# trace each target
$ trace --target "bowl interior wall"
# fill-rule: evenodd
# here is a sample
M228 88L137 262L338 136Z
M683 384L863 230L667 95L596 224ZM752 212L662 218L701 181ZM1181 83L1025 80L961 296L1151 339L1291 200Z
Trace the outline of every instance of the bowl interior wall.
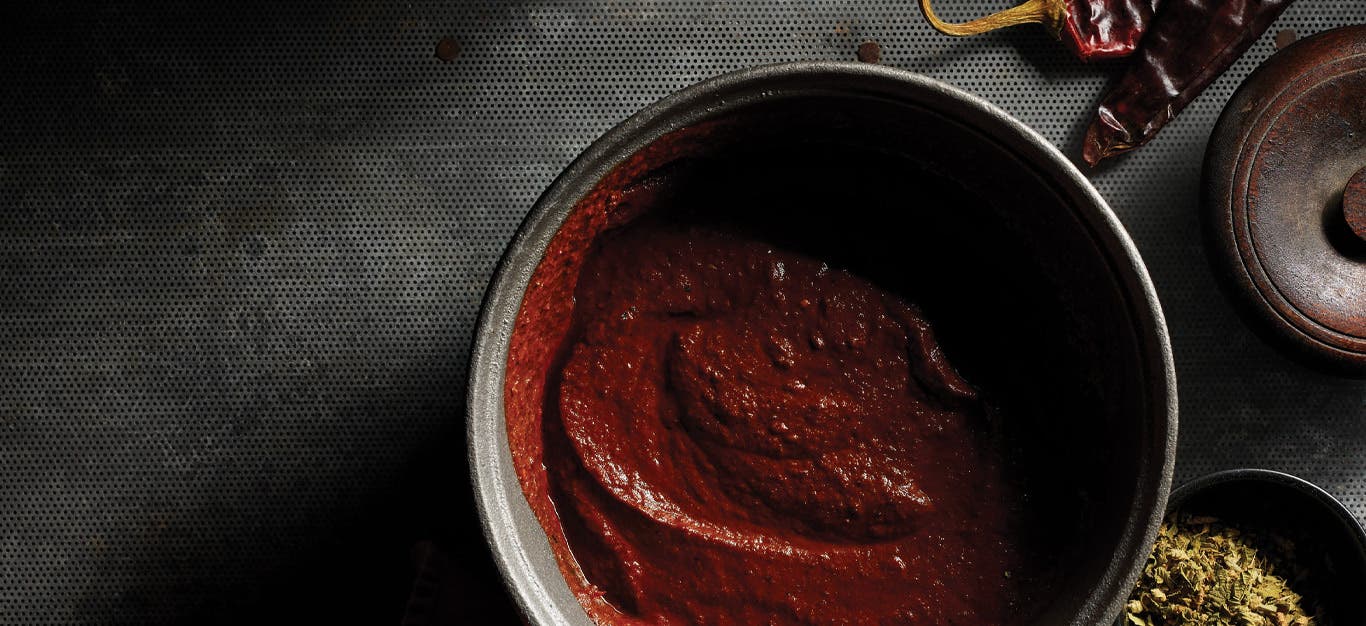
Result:
M1002 411L1002 442L1016 476L1021 476L1040 570L1054 573L1038 584L1051 590L1035 609L1038 624L1072 622L1109 565L1125 531L1154 436L1136 320L1115 277L1120 274L1077 212L1042 172L990 138L940 113L899 102L834 95L779 99L753 105L703 125L664 136L630 164L608 176L565 220L589 231L572 235L577 242L591 242L595 233L646 213L682 220L722 223L861 275L917 304L930 320L950 361ZM516 379L520 370L544 372L554 352L518 345L519 337L545 341L564 320L547 316L540 332L524 332L525 305L511 353L533 357L509 360L509 379ZM552 247L540 264L573 269L584 250ZM517 403L509 396L509 433L516 437ZM604 214L606 219L575 219L583 212ZM558 284L567 298L573 277Z

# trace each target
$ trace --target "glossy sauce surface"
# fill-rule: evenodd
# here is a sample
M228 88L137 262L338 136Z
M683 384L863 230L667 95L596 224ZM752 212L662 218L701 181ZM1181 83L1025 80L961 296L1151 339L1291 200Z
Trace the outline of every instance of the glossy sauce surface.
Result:
M717 225L680 225L647 218L602 234L584 260L574 293L573 319L544 392L542 441L548 493L584 582L579 599L599 623L856 623L997 624L1015 621L1019 598L1010 574L1021 560L1012 533L1012 496L993 437L993 411L947 362L923 316L905 301L852 274Z

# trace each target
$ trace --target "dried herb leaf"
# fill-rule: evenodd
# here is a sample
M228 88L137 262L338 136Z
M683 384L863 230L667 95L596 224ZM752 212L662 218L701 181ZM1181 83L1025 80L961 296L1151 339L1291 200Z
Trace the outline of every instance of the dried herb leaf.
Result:
M1135 626L1315 626L1314 618L1302 607L1302 597L1290 588L1286 575L1302 580L1302 572L1277 571L1288 569L1285 563L1293 563L1294 544L1280 537L1263 538L1223 524L1211 516L1170 516L1160 529L1156 543L1130 601L1126 605L1126 621Z

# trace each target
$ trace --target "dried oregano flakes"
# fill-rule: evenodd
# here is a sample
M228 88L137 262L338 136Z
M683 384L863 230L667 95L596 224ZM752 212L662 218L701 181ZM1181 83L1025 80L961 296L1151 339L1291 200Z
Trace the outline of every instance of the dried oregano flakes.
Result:
M1224 524L1214 517L1180 514L1168 516L1162 525L1152 553L1126 607L1127 622L1136 626L1312 626L1322 626L1306 608L1303 598L1293 587L1303 584L1305 573L1295 560L1294 543L1274 534L1249 531Z

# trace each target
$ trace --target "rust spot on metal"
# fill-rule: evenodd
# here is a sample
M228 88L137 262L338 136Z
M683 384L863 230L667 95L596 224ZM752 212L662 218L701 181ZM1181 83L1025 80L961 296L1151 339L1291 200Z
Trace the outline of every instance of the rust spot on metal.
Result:
M857 50L857 59L862 62L876 64L880 62L881 58L881 52L880 43L870 40L860 44Z
M435 56L442 61L448 63L452 62L458 57L461 52L461 47L457 41L450 37L445 37L438 42L436 49Z
M1274 42L1278 51L1294 43L1298 39L1296 32L1292 29L1283 29L1275 35Z

